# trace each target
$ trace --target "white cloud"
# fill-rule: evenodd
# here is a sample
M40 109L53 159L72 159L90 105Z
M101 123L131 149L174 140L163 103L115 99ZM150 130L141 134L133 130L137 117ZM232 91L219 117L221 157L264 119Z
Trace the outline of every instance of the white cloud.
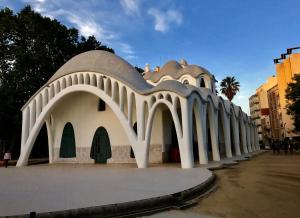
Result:
M78 30L80 34L86 37L93 35L101 42L116 50L118 54L126 58L131 59L137 58L136 54L132 46L127 42L122 39L122 35L121 28L125 28L120 23L129 19L133 19L129 15L139 14L140 6L140 0L120 0L119 4L124 10L123 14L119 12L119 7L112 8L110 2L96 0L94 1L88 2L84 0L74 3L73 0L66 0L62 1L52 0L22 0L22 1L31 5L33 9L43 15L53 19L57 19L70 27L74 27Z
M72 13L68 13L68 15L66 17L70 23L73 23L78 29L81 34L86 37L89 36L94 35L98 40L103 41L107 43L110 41L108 40L114 39L116 38L116 34L104 28L99 24L95 22L96 21L90 18L92 17L86 17L80 16L76 14Z
M139 14L139 10L140 2L139 0L121 0L121 5L125 11L125 13L131 15L135 14Z
M167 32L172 24L179 25L182 23L183 18L182 13L176 10L170 9L165 12L162 11L155 8L151 8L148 10L148 14L154 17L155 24L154 28L156 31L163 32Z
M120 46L120 50L124 53L128 54L129 55L133 55L134 53L133 49L132 48L129 44L125 43L121 43L119 44Z
M124 58L129 59L136 59L138 57L134 55L126 55L126 57Z

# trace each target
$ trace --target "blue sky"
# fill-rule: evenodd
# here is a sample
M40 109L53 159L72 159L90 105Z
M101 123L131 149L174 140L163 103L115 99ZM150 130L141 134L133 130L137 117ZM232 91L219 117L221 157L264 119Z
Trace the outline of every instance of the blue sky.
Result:
M254 93L256 88L265 81L267 77L275 74L275 67L272 60L285 52L287 47L300 46L300 31L299 18L300 0L274 0L270 1L254 0L217 0L213 1L203 0L88 0L0 0L1 8L6 6L16 11L29 4L37 11L42 14L56 19L67 26L77 28L82 35L95 35L97 39L113 48L117 54L124 58L132 64L144 67L147 62L153 68L171 59L175 60L186 59L188 63L200 65L212 72L219 81L226 76L235 76L241 85L241 92L235 97L234 102L242 107L245 111L249 113L248 100L249 96Z

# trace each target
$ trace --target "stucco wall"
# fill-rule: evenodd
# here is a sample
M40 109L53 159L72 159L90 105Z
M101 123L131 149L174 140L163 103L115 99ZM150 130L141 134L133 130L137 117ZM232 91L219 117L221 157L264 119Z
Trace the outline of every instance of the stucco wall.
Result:
M59 156L59 151L63 129L66 123L68 122L72 123L74 130L76 146L76 150L83 150L81 148L87 148L83 151L88 152L88 159L93 137L95 132L98 127L103 126L107 130L110 140L111 146L129 145L129 142L124 130L119 121L110 108L106 105L106 111L98 111L98 106L99 98L90 94L82 92L78 92L70 95L63 99L55 108L52 113L54 129L54 160L57 160ZM80 160L77 158L79 162L84 162L83 158ZM81 155L77 153L77 157Z
M120 122L108 105L106 105L106 111L98 111L99 98L90 94L82 92L78 92L70 95L63 99L55 108L52 112L51 115L53 119L54 139L53 152L54 150L54 162L68 162L93 163L94 159L90 159L90 151L94 134L97 128L102 126L107 130L112 148L112 158L108 160L108 163L133 163L135 162L134 158L130 158L130 153L131 147L126 134ZM162 162L163 139L162 120L162 112L157 109L157 114L154 119L149 154L150 163L157 163ZM76 149L76 158L59 158L59 153L63 128L68 121L73 125L75 137ZM134 115L132 120L136 121L136 116ZM136 113L134 109L133 113Z

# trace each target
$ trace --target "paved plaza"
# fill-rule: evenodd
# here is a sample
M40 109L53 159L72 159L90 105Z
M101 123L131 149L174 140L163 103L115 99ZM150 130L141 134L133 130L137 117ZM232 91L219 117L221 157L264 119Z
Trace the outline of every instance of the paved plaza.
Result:
M182 169L179 166L155 167L144 169L138 169L132 165L120 166L110 166L82 164L59 164L51 165L45 164L25 167L21 168L11 167L7 168L0 168L0 197L0 216L7 215L13 215L29 213L30 211L43 212L55 211L87 207L119 203L156 197L171 194L191 188L202 183L212 176L211 172L204 168Z
M111 164L107 165L81 164L47 164L35 165L19 168L11 166L8 168L0 168L0 195L3 196L0 200L0 216L26 214L32 211L38 212L48 212L89 207L128 202L138 200L147 199L177 193L199 185L203 183L212 177L212 173L209 169L217 169L221 167L225 164L237 164L237 161L243 160L252 155L244 155L241 157L237 157L225 159L219 162L211 162L206 165L197 165L196 168L188 169L184 169L180 168L180 164L154 164L145 169L138 169L135 164ZM261 153L259 151L252 154Z

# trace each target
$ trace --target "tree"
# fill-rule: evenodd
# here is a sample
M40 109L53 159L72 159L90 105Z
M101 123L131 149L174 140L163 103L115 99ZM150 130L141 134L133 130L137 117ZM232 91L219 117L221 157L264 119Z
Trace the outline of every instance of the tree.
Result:
M95 37L91 36L87 38L79 37L78 30L74 28L68 28L56 20L52 20L48 17L44 17L32 10L30 6L26 6L19 13L15 14L8 8L0 9L0 139L8 141L11 148L15 146L14 152L18 150L20 146L21 118L21 114L20 109L25 103L56 71L60 67L68 60L74 56L85 51L96 49L114 52L113 49L109 48L97 41Z
M227 77L223 79L220 84L221 90L220 88L221 93L225 95L228 99L229 101L233 101L232 100L239 90L240 86L239 82L235 80L235 77Z
M293 82L289 83L286 90L286 98L288 103L287 104L287 113L292 116L294 127L294 132L300 132L300 74L296 75L295 75L293 79Z

